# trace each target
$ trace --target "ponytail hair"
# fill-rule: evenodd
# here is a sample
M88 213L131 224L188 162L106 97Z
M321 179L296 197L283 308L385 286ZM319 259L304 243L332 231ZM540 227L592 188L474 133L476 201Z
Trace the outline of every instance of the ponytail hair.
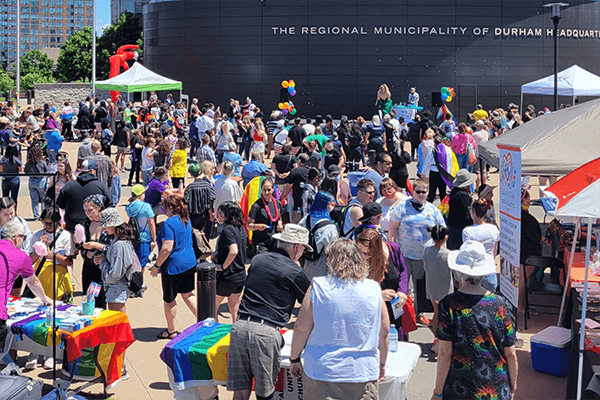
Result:
M179 216L186 226L189 221L189 213L187 205L186 206L180 196L174 195L168 195L163 197L161 202L164 209L172 209L173 213Z
M489 208L489 206L487 200L483 198L474 201L472 205L472 209L475 215L480 218L483 218L486 214Z
M439 225L437 225L431 228L428 228L428 230L431 234L432 239L435 241L440 241L445 239L448 234L448 230L445 226Z

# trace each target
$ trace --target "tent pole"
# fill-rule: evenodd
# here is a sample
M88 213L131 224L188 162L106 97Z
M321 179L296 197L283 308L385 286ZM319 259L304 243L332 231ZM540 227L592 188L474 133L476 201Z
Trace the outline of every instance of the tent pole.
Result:
M523 92L521 87L521 95L520 110L519 108L520 112L522 112L523 108Z
M565 304L568 287L568 283L570 278L571 269L574 261L574 256L577 240L578 242L578 234L579 226L576 222L576 225L572 244L570 258L565 282L565 286L562 298L559 316L557 323L558 328L561 324L562 318Z
M583 362L584 350L585 328L588 288L589 260L591 245L592 218L588 218L588 226L586 242L585 274L583 291L582 308L581 323L579 344L578 365L577 399L578 400L582 400L582 382Z

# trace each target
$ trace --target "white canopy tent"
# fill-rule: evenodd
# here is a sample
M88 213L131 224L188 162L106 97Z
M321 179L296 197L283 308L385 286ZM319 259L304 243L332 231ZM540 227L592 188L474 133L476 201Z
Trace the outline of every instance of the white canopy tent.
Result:
M168 90L179 90L181 96L182 82L173 80L154 73L137 62L131 66L129 70L124 72L117 76L103 81L96 81L96 88L101 89L115 91L120 91L128 93Z
M582 381L583 355L586 326L585 326L587 306L588 284L592 229L593 222L600 217L600 172L600 157L578 168L549 187L545 191L545 195L552 199L556 207L552 214L556 217L574 217L578 219L571 249L571 256L567 272L566 282L568 282L572 266L576 243L583 218L587 218L587 233L585 263L585 273L581 315L581 325L579 342L577 396L577 400L582 399ZM558 326L561 322L566 296L567 285L565 285L559 318Z
M571 96L574 102L576 96L600 96L600 77L589 72L577 65L574 65L558 73L558 96ZM529 94L554 95L554 74L549 76L521 86L521 111L523 108L523 94Z

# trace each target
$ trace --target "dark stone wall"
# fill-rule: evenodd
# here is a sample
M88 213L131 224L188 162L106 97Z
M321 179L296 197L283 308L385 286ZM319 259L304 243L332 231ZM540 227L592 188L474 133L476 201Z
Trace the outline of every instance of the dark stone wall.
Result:
M423 105L430 106L431 92L439 91L441 86L454 86L457 97L447 106L463 119L480 102L486 109L520 102L520 85L553 74L553 37L546 34L553 26L549 9L542 7L546 0L196 0L184 0L150 4L144 8L144 65L157 73L183 81L184 92L202 102L211 101L225 109L231 97L242 101L248 96L265 111L277 108L281 80L295 79L298 94L292 99L300 115L332 114L337 119L343 113L353 118L360 114L368 118L374 113L376 93L380 84L387 82L395 102L405 102L411 86L417 87ZM570 5L563 10L559 28L567 30L559 39L559 71L576 64L593 73L600 73L600 3L588 0L570 0ZM357 27L359 34L303 34L302 27ZM384 27L398 28L419 27L436 28L436 34L385 34ZM525 95L524 103L552 107L552 96ZM573 38L572 29L589 34L594 37ZM295 34L285 31L273 31L273 27L295 27ZM497 36L497 29L521 28L527 31L507 31ZM566 103L573 100L561 97L558 101ZM447 29L456 27L454 35ZM535 29L541 29L542 35L536 34Z

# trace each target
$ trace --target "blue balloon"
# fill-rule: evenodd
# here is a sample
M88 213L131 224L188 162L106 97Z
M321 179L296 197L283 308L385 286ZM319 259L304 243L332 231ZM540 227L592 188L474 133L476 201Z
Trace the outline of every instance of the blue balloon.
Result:
M288 93L290 94L294 92L295 90L296 89L292 86L288 87Z
M444 101L446 101L448 98L448 94L444 93L441 95L441 99Z

